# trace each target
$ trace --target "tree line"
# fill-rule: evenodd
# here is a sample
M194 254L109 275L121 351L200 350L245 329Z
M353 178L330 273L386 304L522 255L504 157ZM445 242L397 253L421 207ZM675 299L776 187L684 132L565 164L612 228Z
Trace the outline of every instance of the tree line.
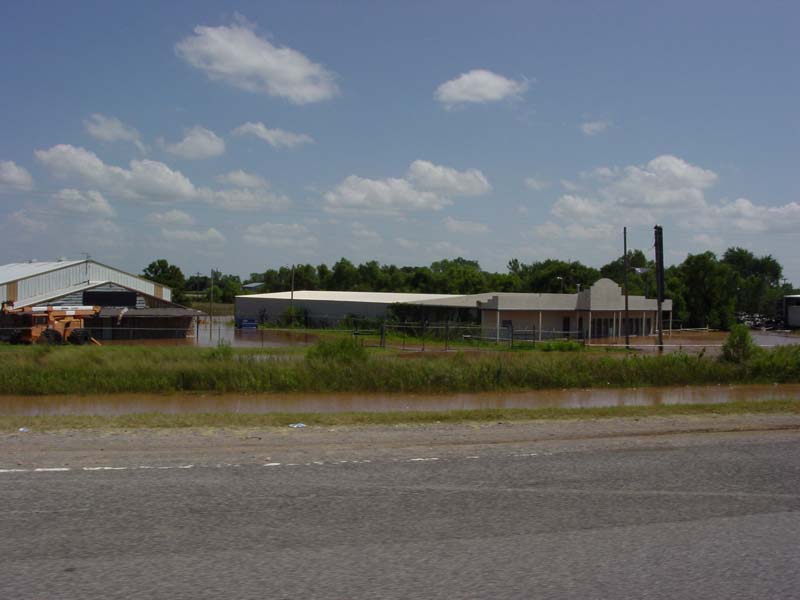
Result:
M295 290L325 290L454 294L472 294L495 291L502 292L572 293L590 286L604 276L622 285L625 268L625 257L621 256L597 269L579 262L554 259L526 263L511 259L504 274L483 270L477 261L460 258L435 261L429 266L399 266L371 261L356 265L343 257L331 266L306 264L267 269L263 272L251 273L245 283L259 283L258 292L278 292L292 290L292 276ZM706 327L727 329L742 315L760 315L767 319L779 317L777 305L784 295L793 293L793 286L784 280L782 265L770 255L760 257L743 248L731 247L719 258L712 252L690 255L681 263L665 269L665 296L673 300L674 316L686 327ZM161 259L150 264L144 271L144 277L171 287L175 302L207 301L212 293L215 301L230 302L245 289L239 276L213 272L213 289L210 276L197 274L186 278L178 267ZM628 288L630 294L656 297L655 264L640 250L630 250L628 256Z

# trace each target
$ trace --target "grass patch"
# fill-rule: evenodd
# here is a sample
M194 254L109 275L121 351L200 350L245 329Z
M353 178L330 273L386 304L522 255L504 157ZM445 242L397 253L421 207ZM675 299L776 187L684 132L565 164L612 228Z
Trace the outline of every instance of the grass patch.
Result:
M151 413L114 416L0 416L0 431L15 431L23 426L35 431L45 431L65 429L126 429L149 428L216 428L287 427L290 423L301 422L311 426L332 426L469 423L546 420L624 418L641 418L663 416L700 415L800 414L800 401L784 400L734 402L719 404L690 404L650 406L623 406L588 408L490 409L469 410L366 413L282 413L256 414L226 413L171 414Z
M346 340L333 340L309 350L305 361L301 349L256 349L136 346L18 347L0 352L0 390L6 394L27 395L138 392L161 393L188 391L221 392L408 392L433 393L570 388L592 388L759 383L800 383L800 345L778 347L755 354L751 359L736 363L680 353L661 356L611 353L565 352L453 353L444 355L394 354L388 351L368 351Z

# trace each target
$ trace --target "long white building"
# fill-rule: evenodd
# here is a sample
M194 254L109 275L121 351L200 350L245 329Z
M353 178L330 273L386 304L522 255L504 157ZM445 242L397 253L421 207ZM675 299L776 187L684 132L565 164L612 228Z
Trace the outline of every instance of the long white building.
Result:
M313 323L336 321L347 317L379 319L400 311L416 315L419 320L441 321L451 319L454 315L461 319L480 320L485 335L503 337L511 330L528 332L533 338L561 337L565 336L590 339L624 335L624 296L619 285L608 279L601 279L589 288L573 294L529 293L487 293L472 295L452 295L325 291L300 291L236 296L235 313L237 321L273 322L281 319L291 307ZM632 335L652 335L657 326L657 300L629 295L628 332ZM672 300L664 300L662 307L665 323L672 310Z

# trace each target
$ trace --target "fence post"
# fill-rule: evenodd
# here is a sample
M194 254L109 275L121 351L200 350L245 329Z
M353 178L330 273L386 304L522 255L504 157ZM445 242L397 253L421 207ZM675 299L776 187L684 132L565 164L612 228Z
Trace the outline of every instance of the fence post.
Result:
M509 328L509 348L513 348L514 331L513 324L512 322L512 324Z
M445 351L447 352L449 349L449 321L446 321L445 326Z
M424 320L422 323L422 350L424 353L425 349L425 343L426 327L426 323Z
M381 348L385 348L385 320L381 322L380 333L380 346Z

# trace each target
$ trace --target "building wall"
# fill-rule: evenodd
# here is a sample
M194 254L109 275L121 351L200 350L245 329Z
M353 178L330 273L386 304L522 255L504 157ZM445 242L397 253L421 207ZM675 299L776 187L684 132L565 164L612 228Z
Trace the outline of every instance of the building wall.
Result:
M67 266L48 272L21 279L16 282L17 291L16 300L20 300L45 295L53 291L64 289L91 281L110 281L143 293L153 296L161 297L168 302L171 298L171 291L157 284L106 266L91 262L67 265ZM7 300L9 284L0 286L0 301Z
M793 328L800 328L800 305L796 305L792 306L787 306L787 326Z
M540 311L500 311L499 315L500 339L507 339L509 328L513 329L515 337L520 336L525 337L531 332L534 339L572 338L593 339L623 336L625 331L623 327L624 311L546 311L541 311L541 325L539 319ZM654 335L656 328L657 313L653 311L629 311L630 335ZM498 318L496 310L482 310L481 320L484 337L497 337L497 329Z
M294 300L294 307L295 311L307 311L309 319L326 319L337 320L352 315L365 318L381 318L385 316L390 305L381 303L328 301L312 300ZM287 299L269 298L251 298L244 296L235 297L235 319L255 319L259 321L269 321L273 322L281 318L289 309L291 301Z

